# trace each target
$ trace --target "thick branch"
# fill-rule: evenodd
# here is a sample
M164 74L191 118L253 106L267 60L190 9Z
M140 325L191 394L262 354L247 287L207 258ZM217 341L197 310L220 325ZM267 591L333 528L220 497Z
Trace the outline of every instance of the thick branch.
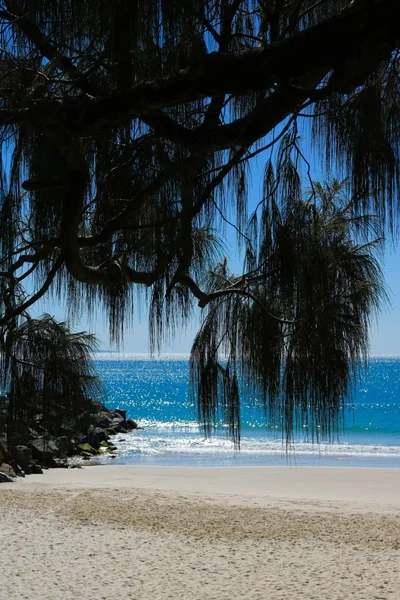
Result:
M44 119L52 103L51 115L58 109L62 109L72 132L88 134L105 122L114 123L127 118L158 118L157 128L162 126L168 137L175 137L179 126L174 126L157 111L186 102L228 93L239 94L251 91L266 91L278 83L285 85L317 71L335 71L335 78L339 91L341 77L345 79L356 55L358 70L361 62L365 57L365 72L361 69L364 78L368 75L368 66L374 67L374 61L370 63L371 53L390 52L397 44L400 36L397 24L400 17L400 3L389 0L373 0L369 2L357 2L341 13L311 28L298 32L286 39L267 46L263 51L253 50L237 54L217 52L206 55L202 61L167 78L138 84L128 92L112 93L105 97L68 99L68 103L52 101L46 106L18 110L0 109L0 120L4 123L15 123L28 119L33 123L37 119ZM187 136L189 141L196 135L189 130L182 129L178 131L181 139ZM221 142L219 147L230 147ZM367 49L364 41L370 41ZM307 98L307 89L302 92Z
M12 309L7 310L3 317L0 320L0 326L8 323L12 319L21 314L38 301L48 290L53 282L54 278L61 266L63 261L61 256L54 264L49 272L47 277L42 287L25 302L18 306Z
M215 299L229 295L237 295L245 297L256 303L268 317L284 325L290 324L291 325L295 324L295 321L291 320L282 319L270 313L260 299L249 291L239 287L231 287L218 290L209 294L203 292L193 280L190 276L180 277L180 282L184 285L189 288L192 293L199 301L199 307L203 308Z

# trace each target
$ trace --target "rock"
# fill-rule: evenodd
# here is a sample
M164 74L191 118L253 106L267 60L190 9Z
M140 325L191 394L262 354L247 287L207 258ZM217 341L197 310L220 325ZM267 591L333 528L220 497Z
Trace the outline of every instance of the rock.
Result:
M0 483L10 483L14 481L14 479L6 474L1 472L0 473Z
M59 431L61 437L67 436L70 440L71 439L73 438L75 434L75 430L71 426L64 424L60 426Z
M86 456L84 455L89 455L90 457L94 456L98 454L98 451L89 444L85 443L78 446L78 450L81 455Z
M104 430L98 427L94 427L92 424L89 428L88 433L88 443L93 447L97 449L99 448L101 443L106 440L107 440L107 435Z
M120 425L115 428L114 428L116 432L117 433L121 433L126 434L128 431L124 426Z
M28 429L29 439L35 439L41 436L40 435L35 429L34 429L30 427Z
M29 463L30 470L30 474L43 474L43 471L40 465L39 465L35 462L33 461Z
M24 468L19 465L15 460L11 459L9 462L9 464L12 468L16 474L17 476L24 477L26 472L29 474L29 470L25 470L29 466L29 463L24 463ZM26 464L26 468L25 467Z
M110 413L103 411L100 412L95 414L90 414L90 423L96 427L102 428L103 429L108 427L112 427L113 421L112 417L111 417Z
M55 439L54 442L58 449L58 455L57 453L58 458L64 458L68 456L72 456L75 452L75 444L66 436L62 436Z
M96 400L93 400L91 403L94 412L108 412L108 410L104 404L100 401Z
M112 428L116 428L121 426L123 427L125 423L125 421L121 418L113 418L112 421L111 426Z
M40 461L40 463L46 463L51 461L54 457L58 456L59 450L55 443L52 439L46 439L43 437L37 438L39 439L28 441L28 447L32 449L32 457Z
M8 450L6 444L2 441L0 439L0 465L2 464L4 460L8 457Z
M14 461L18 464L22 465L29 462L32 458L32 450L26 446L22 445L18 445L11 448L11 455Z
M64 458L59 458L55 457L51 459L50 467L51 466L55 468L68 468L68 461Z
M1 472L6 475L7 475L12 478L18 477L15 471L12 467L12 466L6 463L3 463L0 468Z
M116 435L117 432L115 428L105 428L104 430L107 435L107 436L111 436Z
M75 445L79 445L87 442L87 435L86 435L81 432L75 432L72 437L71 440Z
M138 423L131 419L127 419L126 422L126 428L128 431L133 429L137 429L138 427Z
M117 449L117 447L111 443L107 441L104 441L99 448L105 452L109 452L111 453L116 451Z
M126 421L126 410L115 409L114 413L116 413L122 417L124 422Z

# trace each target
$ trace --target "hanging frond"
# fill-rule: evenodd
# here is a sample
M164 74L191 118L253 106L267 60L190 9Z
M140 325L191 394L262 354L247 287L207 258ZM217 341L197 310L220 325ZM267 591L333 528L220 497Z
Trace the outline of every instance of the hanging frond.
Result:
M91 406L91 401L100 398L104 393L101 381L96 374L92 360L92 353L98 346L95 336L82 332L72 333L65 323L58 322L47 314L38 319L28 318L19 325L10 326L2 332L1 355L2 388L7 391L8 402L7 431L9 439L18 434L18 428L23 424L29 423L34 414L42 414L45 422L52 425L54 430L70 418L76 417Z
M352 202L344 202L343 186L334 180L330 187L315 184L313 198L269 200L262 217L268 224L260 228L268 233L260 243L256 267L247 274L238 277L229 273L225 263L213 273L208 283L208 312L202 327L194 342L191 357L191 379L199 409L199 417L208 435L219 420L227 423L234 441L238 444L240 439L240 403L253 398L264 407L269 422L280 427L289 442L297 426L313 439L327 439L338 431L340 411L362 364L368 355L368 330L371 318L376 314L385 295L381 270L374 253L382 240L374 240L361 244L356 241L362 232L364 240L376 232L373 217L365 217L364 228L360 230L359 218L354 218Z

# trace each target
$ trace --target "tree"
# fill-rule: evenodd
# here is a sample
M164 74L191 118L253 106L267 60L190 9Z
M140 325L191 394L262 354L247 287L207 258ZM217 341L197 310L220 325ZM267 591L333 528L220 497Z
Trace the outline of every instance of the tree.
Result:
M75 333L71 332L65 323L59 323L47 314L37 319L26 318L22 323L4 328L1 346L2 387L7 391L7 396L3 399L5 411L3 427L5 427L9 441L14 442L24 438L24 428L31 424L33 417L38 414L42 415L45 423L54 432L58 431L59 427L91 407L93 399L102 394L101 380L96 376L91 359L91 353L98 347L94 336L83 332Z
M357 218L373 212L381 226L386 222L394 229L399 176L399 4L390 0L174 0L121 0L92 2L61 0L5 0L0 3L1 69L0 126L3 146L2 205L0 231L2 256L0 326L19 316L47 292L68 298L74 310L100 302L109 315L111 336L117 342L143 291L149 300L153 343L162 337L165 326L189 315L195 298L202 307L213 307L218 296L226 320L230 304L247 306L246 326L250 326L258 310L274 316L283 337L305 287L291 274L292 244L299 244L307 221L315 221L322 266L332 251L356 253L357 241L352 235ZM366 352L365 326L376 303L377 270L368 248L363 250L366 263L346 272L353 288L357 282L374 291L354 298L355 332L337 319L337 340L341 330L351 344L339 344L340 364L326 374L325 388L307 360L306 338L297 338L297 358L304 351L301 365L296 357L292 367L304 375L291 378L292 398L287 406L304 412L308 400L321 392L319 411L311 410L310 420L316 426L339 408L352 363ZM334 209L326 210L311 179L313 157L308 158L298 136L309 128L324 160L328 179L331 173L347 179L349 233L335 244L327 225ZM209 227L232 221L246 250L249 273L241 275L240 286L226 274L209 281L205 273L215 239ZM269 148L273 159L266 160L264 193L249 224L247 216L250 161L258 154L264 159ZM276 405L277 368L271 346L257 368L270 403ZM275 298L271 291L271 275L256 248L259 236L269 260L278 261L281 272L277 289L296 294L296 298ZM224 377L229 422L237 429L235 379L228 368ZM209 391L211 369L219 368L213 356L209 365L199 361L195 370L201 398ZM327 293L319 275L304 266L304 275L319 293ZM275 234L291 230L277 258ZM312 190L305 199L299 185L302 168ZM254 354L233 343L244 364ZM292 208L290 214L281 208L284 202ZM305 242L309 252L311 243L308 231Z

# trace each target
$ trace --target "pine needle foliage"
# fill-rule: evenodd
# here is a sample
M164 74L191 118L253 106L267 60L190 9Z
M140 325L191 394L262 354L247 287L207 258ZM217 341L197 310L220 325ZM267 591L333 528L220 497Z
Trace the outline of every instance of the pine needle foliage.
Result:
M73 316L85 309L103 311L109 322L111 340L118 344L141 303L149 302L151 343L156 349L179 323L190 318L194 299L206 307L208 292L203 284L213 243L212 237L221 224L232 223L247 253L247 269L260 268L259 254L264 252L266 265L273 259L281 270L277 298L267 300L286 314L306 309L314 275L316 288L323 285L313 268L308 287L293 275L295 250L307 237L302 223L312 218L299 200L304 177L311 187L318 149L327 174L347 181L353 223L371 212L396 235L399 185L399 23L400 4L391 0L165 0L28 0L1 0L0 5L0 283L0 327L17 319L45 294L67 303ZM266 163L265 189L257 211L248 218L252 168L257 156ZM248 310L241 294L229 297L232 310ZM293 399L304 392L299 381L291 381ZM320 251L321 268L330 265L327 249ZM230 377L227 389L236 398L237 386ZM289 288L306 297L289 301ZM370 305L360 294L360 320L365 308ZM299 138L313 139L311 151ZM340 245L330 245L330 252L344 250ZM270 199L278 194L280 205ZM266 161L267 149L274 160Z

